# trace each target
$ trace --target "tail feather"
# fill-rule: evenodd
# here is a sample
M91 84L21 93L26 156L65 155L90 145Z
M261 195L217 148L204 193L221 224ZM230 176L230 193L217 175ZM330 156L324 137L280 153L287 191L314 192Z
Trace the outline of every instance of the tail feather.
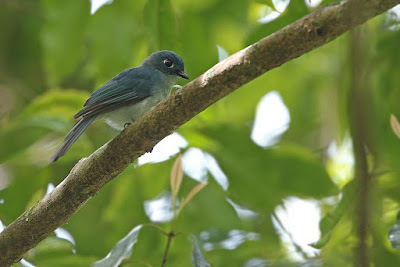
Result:
M63 157L72 145L82 134L93 121L96 117L97 116L92 116L90 117L85 117L78 121L69 132L64 139L62 144L52 156L50 160L51 162L52 163L58 160L58 158Z

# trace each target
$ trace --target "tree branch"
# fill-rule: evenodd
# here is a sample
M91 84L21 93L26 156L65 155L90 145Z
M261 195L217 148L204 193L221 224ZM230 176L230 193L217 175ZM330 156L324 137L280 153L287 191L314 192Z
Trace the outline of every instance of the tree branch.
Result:
M400 3L400 0L365 0L358 6L358 16L353 18L348 1L326 6L319 9L222 61L175 93L167 100L159 104L150 112L146 114L134 124L128 127L108 143L100 148L89 157L79 161L64 180L49 194L33 207L25 212L5 229L0 235L0 266L7 266L20 260L25 252L32 248L69 219L87 200L93 196L107 183L118 175L137 158L179 127L209 106L260 75L333 40L354 26L362 23Z

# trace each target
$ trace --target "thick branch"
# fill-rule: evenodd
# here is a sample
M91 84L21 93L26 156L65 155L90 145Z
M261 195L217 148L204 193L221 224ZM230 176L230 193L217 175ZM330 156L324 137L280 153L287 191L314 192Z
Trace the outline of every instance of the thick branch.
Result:
M351 21L352 15L347 1L323 7L239 52L219 63L180 90L176 91L169 99L162 103L135 123L123 131L107 144L99 149L89 157L80 161L66 178L51 194L47 195L36 205L24 213L6 228L0 235L0 266L7 266L20 260L25 252L37 244L65 222L90 198L96 194L104 185L114 178L145 151L149 151L158 142L189 120L215 102L262 74L333 40L354 26L362 23L400 3L400 0L364 0L358 8L358 16Z

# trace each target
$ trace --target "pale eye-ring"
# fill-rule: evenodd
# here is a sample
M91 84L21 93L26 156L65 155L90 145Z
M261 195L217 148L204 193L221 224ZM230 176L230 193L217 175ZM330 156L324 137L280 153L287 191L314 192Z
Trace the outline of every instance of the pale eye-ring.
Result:
M173 64L171 60L167 59L165 59L164 62L165 65L169 68L173 67Z

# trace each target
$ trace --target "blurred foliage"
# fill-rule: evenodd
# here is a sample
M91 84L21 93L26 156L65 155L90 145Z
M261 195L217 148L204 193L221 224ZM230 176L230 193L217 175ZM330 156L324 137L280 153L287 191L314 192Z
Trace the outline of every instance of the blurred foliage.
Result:
M354 222L358 191L351 177L345 177L345 183L336 184L331 173L341 172L343 166L337 154L332 154L333 143L340 147L348 131L347 92L349 85L349 37L345 34L337 40L267 73L207 109L178 130L189 144L182 152L184 159L189 148L196 147L214 157L229 182L227 190L219 181L216 173L207 168L203 178L209 183L187 203L176 221L175 230L186 234L174 237L168 255L167 266L211 265L220 266L352 266L357 244L357 230ZM278 30L312 11L314 1L251 0L247 1L203 0L119 0L103 6L91 15L91 1L31 0L5 0L0 4L0 220L6 226L44 195L49 182L57 186L80 158L87 156L117 133L101 123L93 124L64 157L55 164L48 165L48 160L63 137L73 125L73 114L78 111L89 94L123 69L137 65L153 51L164 49L174 50L183 57L189 77L195 78L223 58ZM400 116L400 43L399 20L393 11L373 19L361 27L368 47L365 57L370 108L365 116L369 118L367 143L373 175L371 198L370 259L375 266L400 266L400 253L391 247L398 248L396 216L399 206L400 178L399 173L400 141L392 129ZM87 266L105 257L119 241L137 226L151 223L151 218L143 204L158 197L171 195L170 176L175 156L162 162L129 167L119 177L108 184L63 226L74 238L75 244L55 236L50 236L26 254L25 259L36 266ZM321 249L314 258L303 251L292 252L288 243L270 217L278 207L284 207L285 200L293 196L317 201L322 214L320 225L321 237L313 245ZM278 91L290 113L290 127L273 147L260 148L250 138L257 105L262 97L272 90ZM143 227L132 251L122 263L126 266L160 266L168 239L155 227ZM184 167L183 178L175 175L173 201L179 203L199 184ZM156 223L166 232L176 220L164 220ZM203 163L191 160L189 170ZM246 212L252 216L242 216L237 207ZM333 2L323 0L321 5Z

